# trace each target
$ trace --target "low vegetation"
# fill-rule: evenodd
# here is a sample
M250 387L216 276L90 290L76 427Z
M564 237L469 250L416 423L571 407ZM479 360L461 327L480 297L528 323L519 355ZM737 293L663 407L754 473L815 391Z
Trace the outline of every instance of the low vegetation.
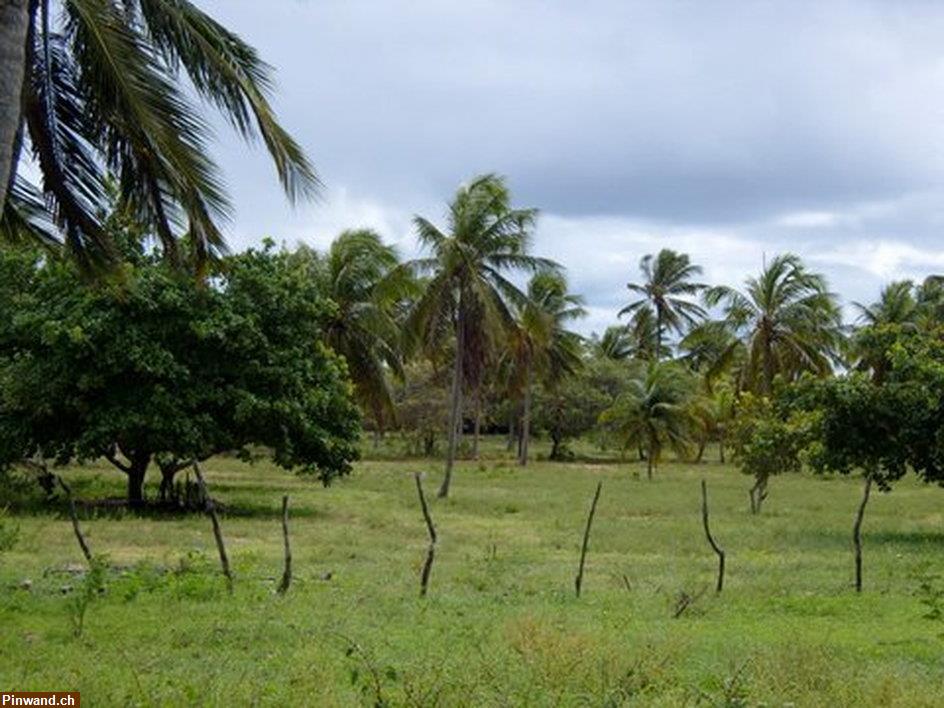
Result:
M644 462L622 463L584 443L574 445L575 454L595 460L518 466L499 437L482 445L482 460L458 462L454 497L430 504L439 538L428 594L421 599L418 586L429 543L412 472L426 469L431 487L440 473L428 461L398 462L370 459L357 463L354 475L327 487L274 470L265 461L254 466L219 457L205 464L210 491L225 505L221 520L235 574L235 594L230 597L217 563L210 522L198 515L139 515L90 505L79 512L94 555L108 558L104 577L89 576L63 506L37 508L31 491L18 502L19 541L3 554L0 569L0 684L7 686L73 685L91 704L276 703L423 705L488 704L622 705L939 705L940 696L928 688L943 682L940 561L941 493L909 479L873 500L863 533L867 580L863 594L855 595L849 530L860 495L859 483L840 477L783 476L760 517L750 514L744 478L729 465L680 463L666 458L653 482L646 481ZM103 465L64 470L79 497L92 500L120 493L119 479ZM724 592L714 593L717 560L702 531L700 482L709 481L712 533L728 554ZM281 492L290 494L294 579L287 595L276 594L282 570ZM599 480L604 482L591 533L581 596L573 588L589 501ZM378 452L396 455L402 442L390 436ZM542 440L535 453L545 457L550 449Z

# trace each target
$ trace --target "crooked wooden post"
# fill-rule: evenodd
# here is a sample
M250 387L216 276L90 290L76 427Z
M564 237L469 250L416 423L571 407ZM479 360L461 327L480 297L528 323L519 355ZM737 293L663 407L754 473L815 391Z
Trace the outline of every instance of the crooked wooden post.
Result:
M590 508L584 532L578 571L575 581L575 585L576 597L580 597L585 564L585 559L588 548L591 527L595 512L602 488L602 481L599 481Z
M429 535L430 541L421 574L421 587L420 594L423 598L427 593L430 575L435 556L435 550L437 542L437 536L424 493L420 473L416 472L414 476L419 499L424 519L427 529Z
M210 517L214 536L219 554L222 571L227 580L228 591L232 594L234 587L234 582L218 518L215 507L215 503L209 493L198 461L194 461L192 465L197 479L198 484L205 501L205 510Z
M723 590L723 585L725 566L725 553L718 545L711 534L709 526L709 518L706 481L702 480L701 484L702 494L702 514L704 530L708 541L713 550L718 556L719 561L718 568L718 577L716 587L716 592L719 593Z
M57 480L67 497L73 530L81 550L86 560L91 567L93 560L90 548L81 530L77 514L76 507L72 493L71 487L63 480L61 476L56 475Z
M278 594L283 595L287 592L290 586L292 578L292 557L289 538L288 513L289 496L284 494L282 502L282 527L284 547L284 568L282 578L277 590Z

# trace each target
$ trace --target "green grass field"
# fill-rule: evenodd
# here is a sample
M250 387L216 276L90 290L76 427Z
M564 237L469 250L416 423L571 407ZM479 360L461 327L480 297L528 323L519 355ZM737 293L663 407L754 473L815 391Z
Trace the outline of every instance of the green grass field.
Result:
M793 476L775 479L762 517L748 514L747 480L729 465L666 463L648 483L639 463L536 463L523 471L504 458L500 441L492 441L483 461L459 464L452 499L431 504L440 539L428 597L420 599L418 574L428 545L411 472L425 470L430 497L441 472L438 461L365 460L350 477L326 489L270 467L217 458L206 466L212 493L228 507L221 521L237 577L232 598L220 576L209 521L201 515L166 517L110 512L89 513L82 523L94 552L108 556L107 591L90 600L81 637L72 632L82 559L66 514L15 508L9 514L20 529L19 542L0 557L0 686L5 690L80 690L86 705L350 705L359 703L397 705L944 705L944 621L925 618L944 584L927 576L944 568L944 492L906 480L890 494L874 494L864 521L865 592L854 594L850 530L861 490L860 481ZM296 579L286 598L274 594L282 563L280 505L282 492L290 493ZM107 468L95 466L66 472L82 499L121 494L122 478ZM729 557L724 593L713 593L716 563L701 529L699 481L708 479L713 531ZM598 479L604 483L590 544L582 598L574 598L573 584L588 505ZM681 593L699 597L680 616L673 618Z

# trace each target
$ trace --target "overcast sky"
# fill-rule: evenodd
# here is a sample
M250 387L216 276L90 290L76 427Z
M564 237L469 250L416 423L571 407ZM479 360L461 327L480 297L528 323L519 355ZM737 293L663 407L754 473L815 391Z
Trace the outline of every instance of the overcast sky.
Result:
M416 252L409 219L417 212L439 221L456 185L476 174L495 171L506 176L518 205L541 208L534 250L565 264L572 288L586 297L591 312L581 329L602 331L628 297L624 283L637 277L640 256L667 247L689 252L711 282L739 283L775 253L790 249L826 275L844 300L872 300L887 281L944 271L944 4L933 2L629 2L625 0L450 2L322 0L197 0L199 5L258 48L278 72L277 108L284 123L308 150L326 186L322 202L293 209L284 201L264 152L244 146L221 125L217 153L238 208L229 240L238 249L265 238L324 247L344 227L373 226L406 257Z

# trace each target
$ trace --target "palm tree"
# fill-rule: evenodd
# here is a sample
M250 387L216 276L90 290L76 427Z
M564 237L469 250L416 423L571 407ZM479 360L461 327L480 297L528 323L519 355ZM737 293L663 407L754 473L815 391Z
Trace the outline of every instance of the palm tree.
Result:
M715 383L723 376L731 374L737 377L743 364L743 346L730 322L726 320L702 322L688 332L678 345L681 353L679 358L701 377L704 390L708 395L712 395Z
M747 279L743 292L724 286L717 286L706 290L705 301L710 306L723 306L725 323L732 328L744 348L740 387L770 395L775 376L782 375L790 381L803 372L825 375L831 373L842 339L841 313L834 294L829 292L823 275L807 271L801 260L792 253L776 256L758 276Z
M478 177L460 188L449 206L446 231L441 230L427 219L416 215L414 223L421 245L432 252L431 256L414 260L407 264L416 272L431 275L424 292L417 300L407 327L415 342L428 347L436 346L447 331L451 331L455 344L450 400L449 440L443 481L438 493L439 498L448 496L456 452L462 405L467 342L487 331L509 331L515 321L508 302L523 303L527 296L505 276L517 270L533 271L557 267L553 262L528 255L531 232L537 213L535 209L512 209L510 193L503 179L491 174Z
M620 361L632 358L634 351L633 344L627 326L608 326L601 338L594 334L591 343L594 355L601 358Z
M408 271L399 267L399 260L395 248L384 244L378 234L368 229L344 231L334 240L324 258L318 262L316 272L322 291L337 305L325 325L326 344L345 357L358 400L364 409L373 416L378 431L382 431L387 420L393 420L395 413L390 378L391 373L403 378L401 336L397 315L398 305L415 291L415 284Z
M576 371L581 364L581 336L565 328L568 323L585 315L582 298L568 293L566 280L562 274L550 271L537 273L528 284L527 299L519 309L516 325L512 331L510 348L514 386L522 399L522 415L518 465L527 466L529 451L533 386L537 377L548 390L555 390L566 376Z
M654 311L655 318L654 337L654 349L656 357L660 359L666 330L680 334L704 318L707 314L698 304L690 299L700 293L707 286L691 280L702 273L701 267L691 263L689 255L663 248L654 258L650 253L640 260L640 269L643 275L643 284L629 283L627 288L641 297L627 304L617 315L633 315L646 310Z
M206 150L212 135L185 87L218 110L245 139L261 137L273 160L282 185L291 200L312 194L319 181L301 148L279 124L268 101L273 72L245 42L186 0L0 0L0 231L9 238L28 235L50 244L62 240L83 262L112 255L99 215L107 201L107 175L116 178L121 201L133 217L156 234L169 258L176 258L178 236L183 232L195 254L202 258L226 249L218 224L232 210L218 169ZM29 146L41 174L41 186L32 185L19 170L23 146Z
M922 287L916 289L910 280L889 282L881 291L879 300L868 305L854 302L853 306L859 313L858 322L859 326L848 342L849 353L858 370L871 372L873 382L879 385L883 382L890 366L889 348L901 331L917 331L919 321L925 321L926 316L934 311L929 291Z
M625 449L636 445L646 451L647 477L651 480L664 448L669 447L678 455L686 455L691 448L698 424L693 407L697 394L695 383L685 368L673 362L651 362L645 369L637 372L629 383L629 389L617 398L613 406L601 414L601 422L615 430Z

